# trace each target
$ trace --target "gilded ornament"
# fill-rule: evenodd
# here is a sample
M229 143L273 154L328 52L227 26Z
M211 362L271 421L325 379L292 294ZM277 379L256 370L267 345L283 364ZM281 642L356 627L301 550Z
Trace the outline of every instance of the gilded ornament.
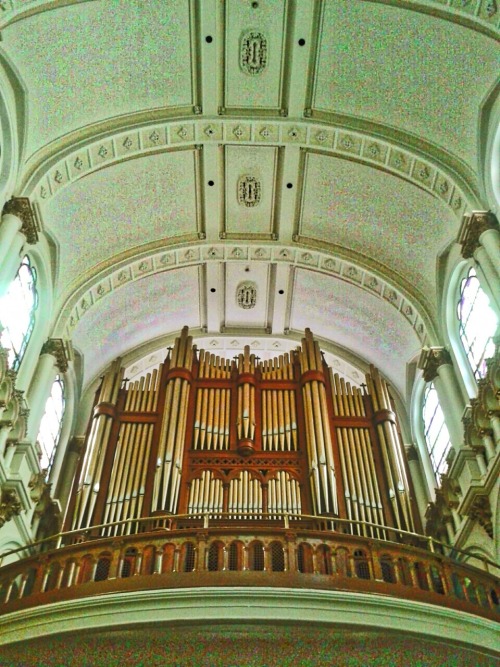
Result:
M133 143L131 139L128 137L127 136L123 142L123 147L128 150L132 147Z
M109 151L108 150L104 145L101 145L100 149L99 147L98 155L102 158L104 159L108 154Z
M54 180L58 183L61 184L64 179L64 177L62 173L58 170L57 170L54 176Z
M154 144L156 144L159 142L160 138L160 136L156 130L154 130L149 136L150 141Z
M77 170L81 170L84 164L80 157L77 157L74 162L74 166Z

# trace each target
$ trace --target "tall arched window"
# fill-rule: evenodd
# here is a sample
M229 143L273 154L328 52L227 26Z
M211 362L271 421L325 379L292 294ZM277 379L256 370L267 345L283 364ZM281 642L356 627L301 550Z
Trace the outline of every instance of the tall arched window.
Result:
M439 402L437 391L433 383L429 383L426 387L424 394L422 415L423 419L425 440L431 461L433 470L437 480L440 481L440 475L446 471L446 457L449 451L451 445L449 433L446 425L443 412Z
M49 471L52 465L55 451L60 436L65 406L64 385L62 378L58 374L52 386L51 393L46 402L45 409L41 422L37 439L42 451L42 455L40 463L40 468Z
M9 367L14 370L18 370L30 339L35 323L35 312L38 306L37 281L37 274L28 256L24 256L18 271L7 292L0 300L0 323L3 329L0 335L1 346L9 350L8 359Z
M487 296L481 287L474 268L471 268L461 283L460 294L457 311L459 322L459 333L461 341L476 379L484 377L486 373L486 366L485 361L494 354L493 336L495 335L498 324L498 319L494 311L491 307Z

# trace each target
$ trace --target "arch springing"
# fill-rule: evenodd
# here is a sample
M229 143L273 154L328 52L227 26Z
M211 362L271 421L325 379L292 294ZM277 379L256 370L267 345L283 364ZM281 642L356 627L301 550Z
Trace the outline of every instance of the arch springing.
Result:
M8 363L10 368L17 371L19 368L34 328L35 322L35 315L38 305L37 280L37 273L27 254L23 259L16 275L4 296L0 298L0 323L3 330L0 334L0 341L2 346L9 350L8 357Z
M476 380L486 376L486 360L494 354L493 338L496 332L498 324L498 319L490 304L488 297L482 288L474 268L470 268L466 276L461 282L459 299L457 307L457 314L459 322L459 336Z
M424 426L424 435L433 470L437 480L439 481L440 475L444 473L446 469L446 458L450 448L451 444L449 432L445 422L444 414L440 405L437 390L432 382L426 386L423 399L422 415Z

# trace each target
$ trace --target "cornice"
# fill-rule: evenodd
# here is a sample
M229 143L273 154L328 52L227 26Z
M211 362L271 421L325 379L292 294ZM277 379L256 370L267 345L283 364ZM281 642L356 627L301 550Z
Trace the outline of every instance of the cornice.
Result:
M304 244L294 244L234 242L181 244L171 240L150 244L147 250L140 248L112 258L103 266L95 267L92 275L88 275L77 285L69 285L59 302L59 313L54 335L70 339L77 324L100 300L109 296L116 290L136 280L162 272L212 262L273 262L322 273L350 283L389 304L412 326L422 345L435 340L436 336L431 310L421 300L410 295L410 290L395 283L391 272L381 266L371 270L359 263L353 252L348 259L331 252L309 248Z
M365 2L394 6L398 8L423 14L443 20L449 21L485 35L500 42L500 7L496 6L496 2L491 3L486 0L461 0L460 4L452 0L365 0ZM90 2L96 0L0 0L0 30L11 24L37 14L61 8L66 6Z
M334 117L322 120L265 118L239 119L231 117L205 117L183 109L173 109L168 112L155 110L118 118L70 133L63 138L46 146L26 162L20 188L22 195L31 197L42 204L57 196L66 187L93 172L132 159L173 150L191 150L211 144L222 145L298 146L305 151L319 151L324 154L355 161L398 177L429 193L448 207L456 219L461 219L465 210L481 208L473 174L464 164L435 147L425 146L432 155L422 150L422 142L415 144L415 138L387 127L348 117Z

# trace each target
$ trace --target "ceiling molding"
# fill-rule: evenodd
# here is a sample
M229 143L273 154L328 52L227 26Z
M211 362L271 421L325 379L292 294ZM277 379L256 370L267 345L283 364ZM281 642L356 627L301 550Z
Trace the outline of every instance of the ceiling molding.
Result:
M119 288L133 282L165 271L214 262L268 262L287 265L322 273L347 282L390 304L413 328L422 345L431 344L437 340L435 327L428 307L419 300L410 296L408 289L403 289L381 271L370 271L354 260L301 245L262 244L243 242L226 244L197 243L193 245L172 244L168 247L157 248L146 253L142 249L135 257L113 258L107 267L97 272L78 286L71 286L66 292L67 296L60 307L54 334L70 339L77 324L98 302L108 297Z
M440 19L452 22L485 35L500 42L500 8L490 7L491 3L486 0L462 0L459 5L455 0L366 0L369 2L388 5L403 9L420 13ZM90 2L96 0L0 0L0 30L13 23L43 12L59 9L66 6Z
M199 148L206 145L298 146L303 149L320 151L325 154L356 161L399 177L426 191L449 207L459 221L465 210L472 210L480 206L480 202L471 189L462 187L470 179L456 178L456 163L446 168L430 157L423 157L421 151L413 151L402 145L358 130L318 122L270 119L245 120L197 117L192 115L185 118L132 127L104 136L92 137L75 145L68 134L65 150L60 147L54 154L46 154L42 163L27 165L19 196L28 196L41 203L50 201L65 188L91 173L128 160L166 151Z

